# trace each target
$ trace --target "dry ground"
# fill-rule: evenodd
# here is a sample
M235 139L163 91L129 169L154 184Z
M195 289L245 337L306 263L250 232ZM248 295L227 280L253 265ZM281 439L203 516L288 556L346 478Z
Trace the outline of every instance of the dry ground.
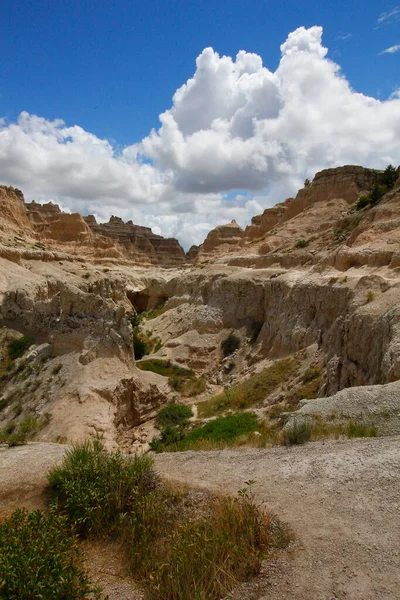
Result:
M179 481L226 492L234 492L243 486L245 481L254 480L253 490L258 500L264 503L292 528L300 543L293 552L272 562L270 572L266 569L254 586L246 586L231 597L240 599L255 598L266 600L400 600L400 437L353 440L320 442L289 448L231 450L204 452L192 452L157 455L156 465L161 475Z

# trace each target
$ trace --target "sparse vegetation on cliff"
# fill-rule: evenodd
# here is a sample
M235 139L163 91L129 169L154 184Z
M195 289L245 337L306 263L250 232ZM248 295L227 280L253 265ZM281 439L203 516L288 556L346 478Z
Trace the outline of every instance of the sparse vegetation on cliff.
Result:
M206 381L204 377L197 377L194 371L172 363L168 360L156 359L149 359L137 363L138 368L145 371L150 371L169 378L168 381L170 387L184 396L193 396L202 393L205 389L206 385Z
M379 182L374 185L369 193L360 197L356 205L356 209L360 210L368 206L374 206L379 203L382 198L395 184L399 175L398 171L392 165L388 165L384 171L379 175Z
M23 356L23 355L34 343L34 339L30 336L23 336L11 341L8 345L8 354L11 360L15 360Z
M291 375L296 371L297 365L296 361L292 358L287 358L276 362L272 365L241 383L227 389L222 393L212 397L203 402L199 403L198 407L200 416L205 417L209 417L226 412L228 410L241 410L255 405L264 399L275 389Z
M241 342L240 338L234 334L229 334L221 343L221 349L224 357L226 357L232 354L237 350L240 348Z

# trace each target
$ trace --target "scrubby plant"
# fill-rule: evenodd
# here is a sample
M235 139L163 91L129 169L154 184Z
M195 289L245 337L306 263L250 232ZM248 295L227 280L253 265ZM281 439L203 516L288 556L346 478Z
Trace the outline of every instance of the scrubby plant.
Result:
M157 480L153 467L152 458L148 455L125 456L118 452L107 452L100 439L75 445L71 450L67 451L62 464L53 468L49 474L48 479L54 503L76 528L79 533L84 535L91 532L97 533L105 530L110 531L118 526L122 514L126 513L133 509L138 495L144 494L155 487Z
M150 371L169 378L168 382L171 388L185 396L193 396L202 393L205 389L206 385L206 381L204 377L196 377L195 373L193 370L185 368L175 364L168 360L156 359L149 359L139 362L137 365L141 370Z
M0 598L10 600L52 600L56 599L81 600L88 597L100 599L99 590L91 585L83 568L76 537L72 534L65 518L53 510L47 515L38 510L28 513L22 510L16 510L6 522L0 525Z
M132 524L133 533L131 547L132 567L146 582L152 600L218 600L226 596L239 582L247 580L259 572L262 560L278 540L281 546L287 543L287 535L280 525L273 524L270 518L257 506L249 492L245 488L236 498L224 497L212 499L205 508L206 514L193 519L181 518L183 502L179 497L174 499L178 509L172 512L165 509L172 503L159 501L157 506L153 499L148 498L141 511ZM273 531L279 528L281 533L278 537ZM165 525L173 519L172 526Z
M307 443L311 438L312 428L310 423L303 421L299 422L295 421L291 426L292 427L287 428L282 431L282 436L281 440L282 444L288 446Z
M240 348L241 342L240 338L239 337L232 333L226 337L221 343L221 349L224 357L226 357L232 354L237 350Z
M23 355L34 343L34 339L30 336L23 336L19 338L11 341L8 345L8 354L11 360L15 360L23 356Z
M22 445L26 443L30 438L46 424L43 419L39 420L36 416L27 414L18 424L12 423L0 430L0 443L5 443L10 447ZM20 415L22 412L22 404L21 409Z
M366 299L368 303L373 301L375 297L374 291L370 290L366 292Z
M308 241L304 239L301 239L296 242L295 247L299 249L304 248L308 245L309 242Z
M378 437L378 430L376 426L369 424L357 422L351 419L345 426L345 433L348 438L374 437Z
M164 428L168 426L185 426L190 418L193 416L193 412L190 406L175 403L171 403L166 406L162 408L158 411L156 419L156 423L159 428Z

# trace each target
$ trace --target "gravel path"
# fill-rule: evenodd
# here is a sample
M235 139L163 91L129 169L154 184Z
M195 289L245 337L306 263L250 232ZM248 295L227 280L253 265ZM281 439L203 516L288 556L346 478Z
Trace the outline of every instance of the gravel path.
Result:
M320 442L289 448L234 450L164 454L156 456L156 465L161 475L170 479L225 492L236 492L249 480L254 480L253 490L257 498L290 525L299 541L296 549L287 556L272 561L265 569L255 586L240 590L231 598L258 598L264 600L292 599L303 600L400 600L400 437L396 437Z

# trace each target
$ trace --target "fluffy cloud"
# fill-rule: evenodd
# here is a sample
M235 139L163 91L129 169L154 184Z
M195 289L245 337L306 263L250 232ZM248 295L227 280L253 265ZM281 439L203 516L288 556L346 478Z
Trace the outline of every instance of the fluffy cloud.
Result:
M200 242L210 228L234 218L245 225L252 215L293 193L305 178L322 168L344 164L360 164L376 167L400 163L400 100L397 95L384 102L354 92L336 64L327 58L327 50L321 43L322 27L301 28L290 34L281 47L282 57L275 73L267 69L258 55L240 51L235 58L220 56L212 48L206 48L197 59L195 74L174 94L172 107L160 115L161 126L141 141L118 153L108 141L100 139L77 126L68 127L61 121L50 121L23 113L16 124L0 123L0 174L4 182L21 187L29 198L58 201L72 210L96 214L103 220L114 214L148 225L165 235L178 237L185 246Z

